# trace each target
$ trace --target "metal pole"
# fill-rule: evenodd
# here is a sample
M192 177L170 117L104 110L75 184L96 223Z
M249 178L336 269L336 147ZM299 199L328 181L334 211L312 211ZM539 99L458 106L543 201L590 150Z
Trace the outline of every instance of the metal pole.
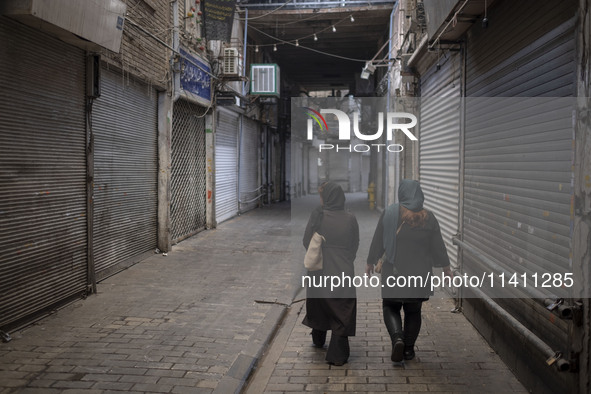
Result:
M248 27L248 10L246 7L245 12L245 16L244 35L243 56L242 76L245 77L246 73L247 47L247 39L248 35L247 31ZM245 96L246 94L246 87L247 83L245 80L242 85L242 95Z
M510 314L480 290L477 288L471 288L471 290L479 297L492 309L514 330L518 332L523 338L525 340L532 344L543 356L547 360L556 356L559 352L555 351ZM554 363L557 369L562 372L570 370L570 361L558 357L558 360Z

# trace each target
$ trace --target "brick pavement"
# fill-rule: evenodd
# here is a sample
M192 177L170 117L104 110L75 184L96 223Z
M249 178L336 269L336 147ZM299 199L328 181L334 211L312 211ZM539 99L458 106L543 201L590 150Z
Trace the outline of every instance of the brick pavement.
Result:
M325 393L329 392L366 393L393 392L482 393L528 393L525 389L461 313L450 313L454 306L453 301L438 293L424 305L422 330L416 345L416 359L400 363L390 362L391 344L381 316L381 300L363 301L358 304L357 336L350 338L351 355L348 363L340 367L328 365L324 360L326 349L319 349L312 346L309 328L301 324L305 311L304 304L292 308L281 330L288 332L281 341L275 340L262 364L257 370L247 390L247 394L265 393L270 394L300 392Z
M327 392L470 392L518 392L523 393L527 392L505 365L462 314L450 313L456 305L441 291L423 306L423 325L416 349L417 359L396 365L390 361L391 347L389 337L381 316L381 304L379 289L358 289L358 302L357 335L350 339L351 355L349 362L342 367L330 366L324 361L325 351L311 346L310 329L301 324L305 311L304 303L294 304L272 344L249 382L246 394L306 392L322 393ZM374 211L368 211L365 194L347 195L347 207L356 215L360 230L360 245L355 264L358 275L363 273L365 262L379 213ZM297 202L296 207L308 213L318 197L308 197ZM305 296L303 291L295 297L299 300ZM292 208L292 221L295 216Z
M347 392L396 391L525 391L461 314L448 313L452 306L449 300L433 300L426 304L423 331L418 343L417 359L400 367L389 362L389 346L375 295L359 293L358 335L351 340L352 352L350 362L342 367L331 367L324 363L323 351L310 347L309 329L301 325L303 303L298 302L287 308L294 298L303 268L301 262L301 221L291 212L289 204L275 204L249 213L224 223L217 230L205 231L175 246L168 256L156 255L99 283L98 294L76 302L13 334L13 341L0 345L0 394L17 393L233 393L243 388L246 378L256 366L248 388L250 393L303 391L314 392L337 391ZM378 214L367 210L364 193L348 197L350 209L358 214L362 237L356 268L360 272ZM285 315L285 321L264 358L261 354ZM303 199L304 218L317 200L316 195Z
M255 301L290 303L295 291L292 283L296 272L290 258L289 204L277 204L244 215L222 224L217 230L205 231L175 246L168 256L156 255L99 283L98 294L76 302L29 326L12 334L13 341L0 345L0 393L98 393L123 392L194 393L231 392L241 385L285 310L283 305Z

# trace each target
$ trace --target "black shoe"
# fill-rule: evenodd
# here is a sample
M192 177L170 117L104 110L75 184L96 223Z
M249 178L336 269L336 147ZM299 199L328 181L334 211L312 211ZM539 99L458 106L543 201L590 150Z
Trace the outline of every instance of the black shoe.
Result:
M312 337L314 346L321 348L324 346L326 339L327 333L328 332L319 330L313 329L311 333Z
M394 362L401 362L403 359L404 347L404 343L402 339L398 338L393 342L392 346L391 361Z
M415 351L412 349L407 349L409 350L404 350L404 355L403 353L404 360L410 360L414 359L415 355Z

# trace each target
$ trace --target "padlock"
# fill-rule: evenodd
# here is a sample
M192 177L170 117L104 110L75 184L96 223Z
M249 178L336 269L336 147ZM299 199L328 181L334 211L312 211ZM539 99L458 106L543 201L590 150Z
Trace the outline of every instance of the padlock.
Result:
M560 352L556 352L555 354L546 360L547 365L549 366L553 365L556 361L562 357L562 353Z

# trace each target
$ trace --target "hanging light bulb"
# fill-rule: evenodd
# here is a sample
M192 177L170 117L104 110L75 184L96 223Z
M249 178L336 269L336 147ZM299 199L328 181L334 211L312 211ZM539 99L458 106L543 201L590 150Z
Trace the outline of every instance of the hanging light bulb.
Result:
M314 33L313 37L314 41L318 41L318 38L316 34Z
M356 20L354 18L352 14L350 17L350 21L353 22Z
M296 47L300 46L299 45L299 40L296 39L295 44Z
M257 52L259 52L259 48L257 44L255 47L255 52L259 53Z
M274 45L273 47L273 51L277 52L275 51L277 51L277 47L275 43Z
M336 28L333 24L332 29L333 30L331 31L336 32Z

